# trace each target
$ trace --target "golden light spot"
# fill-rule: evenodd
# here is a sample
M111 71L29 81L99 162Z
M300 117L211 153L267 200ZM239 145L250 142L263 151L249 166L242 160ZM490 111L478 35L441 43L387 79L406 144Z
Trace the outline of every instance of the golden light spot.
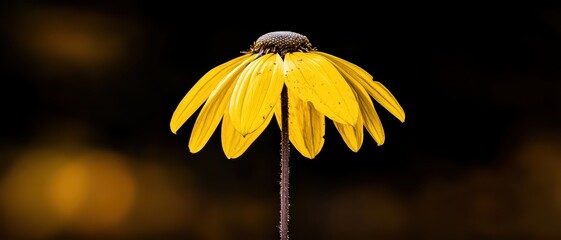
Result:
M55 152L42 150L24 153L17 157L15 162L7 171L2 181L0 196L0 204L3 214L3 221L6 225L7 230L6 234L15 238L30 238L34 239L43 238L57 232L63 227L64 223L57 213L49 204L47 199L48 193L48 183L52 174L60 165L64 163L60 155Z
M136 192L136 184L128 168L124 163L122 156L108 152L100 152L85 157L85 159L77 163L82 165L72 166L65 171L74 171L71 173L67 173L66 177L84 178L85 188L83 201L75 213L73 219L73 223L79 231L86 232L94 232L109 229L113 227L117 227L126 217L133 203ZM74 199L79 200L80 196ZM87 169L87 171L82 171L82 169ZM73 194L77 196L79 192ZM68 196L73 196L71 192Z
M18 13L18 18L11 19L12 23L8 37L12 37L16 47L25 57L41 71L52 71L63 72L73 71L100 72L115 68L124 64L132 47L131 42L139 27L132 19L123 18L112 14L85 8L75 7L51 6L28 10Z
M125 156L109 151L102 151L90 149L62 149L52 148L27 150L18 157L1 182L0 195L0 206L9 230L7 234L18 238L38 238L43 239L63 231L83 235L100 234L119 227L123 222L135 200L136 182L126 164L128 160Z
M84 204L87 192L87 188L89 181L87 166L80 162L70 162L60 167L55 173L50 183L49 192L49 200L56 212L66 219L69 219L75 217L76 213Z

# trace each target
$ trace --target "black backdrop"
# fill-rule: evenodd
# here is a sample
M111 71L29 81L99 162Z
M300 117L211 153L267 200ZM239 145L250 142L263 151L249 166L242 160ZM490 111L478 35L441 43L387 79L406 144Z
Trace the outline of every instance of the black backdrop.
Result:
M261 35L271 31L288 30L306 35L315 47L361 66L392 91L405 110L407 120L402 124L377 105L386 133L386 143L378 148L368 134L360 151L355 153L347 148L332 124L328 122L323 151L313 160L302 158L295 149L291 155L291 236L296 239L406 239L483 237L487 239L519 237L530 239L561 236L558 219L561 211L560 147L561 81L561 9L560 5L460 6L426 5L420 6L388 6L380 4L308 5L301 3L285 3L275 6L210 3L192 4L116 1L92 3L19 1L2 3L0 74L3 84L1 96L3 125L0 142L3 189L3 234L8 237L27 236L26 229L24 213L10 210L20 185L12 184L17 169L33 166L20 164L25 153L48 149L101 149L125 156L121 161L135 183L135 194L124 217L110 227L84 231L72 224L85 216L66 219L50 230L29 235L39 238L135 238L190 237L194 239L271 239L276 237L279 160L279 129L274 121L240 159L228 160L223 154L217 133L200 153L189 153L187 144L194 117L174 136L167 127L173 111L183 96L207 70L237 56ZM164 170L167 181L164 185L176 201L157 200L149 208L141 204L144 198L158 193L143 185L150 180L138 168L153 164ZM158 213L161 207L182 213L176 206L190 214L142 215L144 208Z

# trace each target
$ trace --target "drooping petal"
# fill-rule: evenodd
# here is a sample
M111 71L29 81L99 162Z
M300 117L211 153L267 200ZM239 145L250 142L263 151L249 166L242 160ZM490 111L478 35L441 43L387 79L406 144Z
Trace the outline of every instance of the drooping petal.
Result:
M379 117L375 109L371 98L366 91L355 78L356 76L344 70L342 66L334 63L334 66L338 69L345 79L354 90L358 100L361 113L364 121L364 125L379 147L384 144L385 139L385 135L383 127Z
M196 153L202 149L214 132L227 109L236 81L241 73L244 69L246 65L240 65L230 72L224 79L211 93L199 114L196 120L192 130L189 142L189 148L192 153Z
M277 103L284 84L284 79L282 69L282 58L277 54L270 53L260 57L248 65L244 71L240 75L233 92L229 109L229 113L233 126L240 134L245 135L251 133L263 125L273 112L273 108Z
M372 101L368 95L360 91L357 91L357 95L358 95L361 112L363 119L363 123L369 133L378 145L379 146L383 145L385 141L385 135L383 127L379 117L375 109Z
M328 59L335 65L340 65L347 66L358 74L367 77L364 79L373 79L373 76L367 72L367 71L353 63L350 62L346 60L330 54L324 52L318 51L313 52L324 57Z
M263 124L255 131L244 136L237 131L234 127L231 121L229 114L225 113L222 120L221 137L222 147L224 152L228 159L232 159L237 158L243 154L249 147L258 137L265 130L272 118L273 114L269 114L264 124Z
M323 114L315 109L312 103L303 101L294 94L293 95L289 89L288 95L289 101L289 139L293 146L304 156L312 160L321 150L325 141L324 137L325 133L325 118ZM281 108L281 104L277 104L275 110L275 117L282 130L281 116L282 118Z
M402 122L406 121L405 120L405 114L402 108L396 99L388 89L381 83L377 81L366 81L362 84L365 88L374 99L377 102L389 111L393 115Z
M251 55L247 54L233 59L214 68L209 71L190 89L180 102L173 114L170 123L170 129L175 134L180 127L184 124L199 107L206 101L210 94L229 73L240 66L244 66L254 59L258 55Z
M353 79L359 82L366 90L369 94L373 98L381 105L386 109L394 116L402 122L406 121L405 120L405 114L402 108L396 99L393 95L384 85L377 81L373 81L373 77L367 72L365 70L354 64L338 57L322 52L315 52L315 53L325 57L331 61L335 65L339 66L344 71L351 75Z
M354 125L358 118L359 110L357 101L351 88L332 64L324 58L319 55L311 53L293 52L295 53L287 53L284 60L285 82L289 90L306 102L313 102L314 108L336 122Z
M335 126L344 141L347 145L352 151L357 152L361 148L363 141L363 120L360 114L356 125L342 124L334 121Z

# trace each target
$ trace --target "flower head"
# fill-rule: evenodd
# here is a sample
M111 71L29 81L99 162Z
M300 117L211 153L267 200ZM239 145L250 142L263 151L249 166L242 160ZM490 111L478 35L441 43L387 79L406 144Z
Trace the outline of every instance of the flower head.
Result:
M340 58L315 49L304 35L287 31L278 31L264 34L255 41L248 51L239 56L208 71L187 93L181 101L173 114L170 125L173 134L203 105L193 127L189 142L189 149L194 154L202 149L221 122L221 140L224 153L229 158L236 158L243 154L268 125L274 115L280 127L281 124L281 107L280 101L281 91L286 88L288 95L289 138L291 143L303 156L312 159L319 153L324 143L325 127L325 117L331 119L347 146L353 151L359 151L363 142L363 129L365 128L378 145L383 145L385 138L384 130L374 106L373 99L403 123L405 119L405 112L390 91L359 66Z

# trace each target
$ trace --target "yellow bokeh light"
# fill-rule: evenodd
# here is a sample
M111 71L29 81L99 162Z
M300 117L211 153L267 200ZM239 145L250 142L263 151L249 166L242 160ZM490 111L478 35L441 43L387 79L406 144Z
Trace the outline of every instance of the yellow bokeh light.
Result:
M135 196L136 188L135 182L127 167L124 165L120 156L109 153L99 153L99 155L94 155L80 163L89 171L84 172L87 180L86 191L86 195L82 204L74 219L76 226L79 230L88 232L95 231L116 226L123 221L132 205ZM81 167L75 167L75 170L80 171ZM76 176L81 172L75 172Z
M63 162L56 153L48 151L33 151L22 154L15 163L8 171L2 180L1 197L0 201L3 213L4 222L7 224L6 229L16 238L42 238L58 231L63 225L62 219L60 219L57 213L50 206L46 198L47 194L47 184L51 175Z
M49 196L50 202L55 210L63 217L67 219L74 217L79 208L83 206L85 199L89 182L88 171L85 165L80 162L70 162L60 167L55 173L50 182L49 191Z
M10 235L23 237L40 238L52 235L62 231L74 233L78 235L91 235L101 234L118 228L123 223L135 201L136 191L136 180L127 165L128 159L124 156L114 152L89 149L74 150L51 148L25 151L16 161L3 180L0 194L2 210L6 213L4 217L9 224Z

